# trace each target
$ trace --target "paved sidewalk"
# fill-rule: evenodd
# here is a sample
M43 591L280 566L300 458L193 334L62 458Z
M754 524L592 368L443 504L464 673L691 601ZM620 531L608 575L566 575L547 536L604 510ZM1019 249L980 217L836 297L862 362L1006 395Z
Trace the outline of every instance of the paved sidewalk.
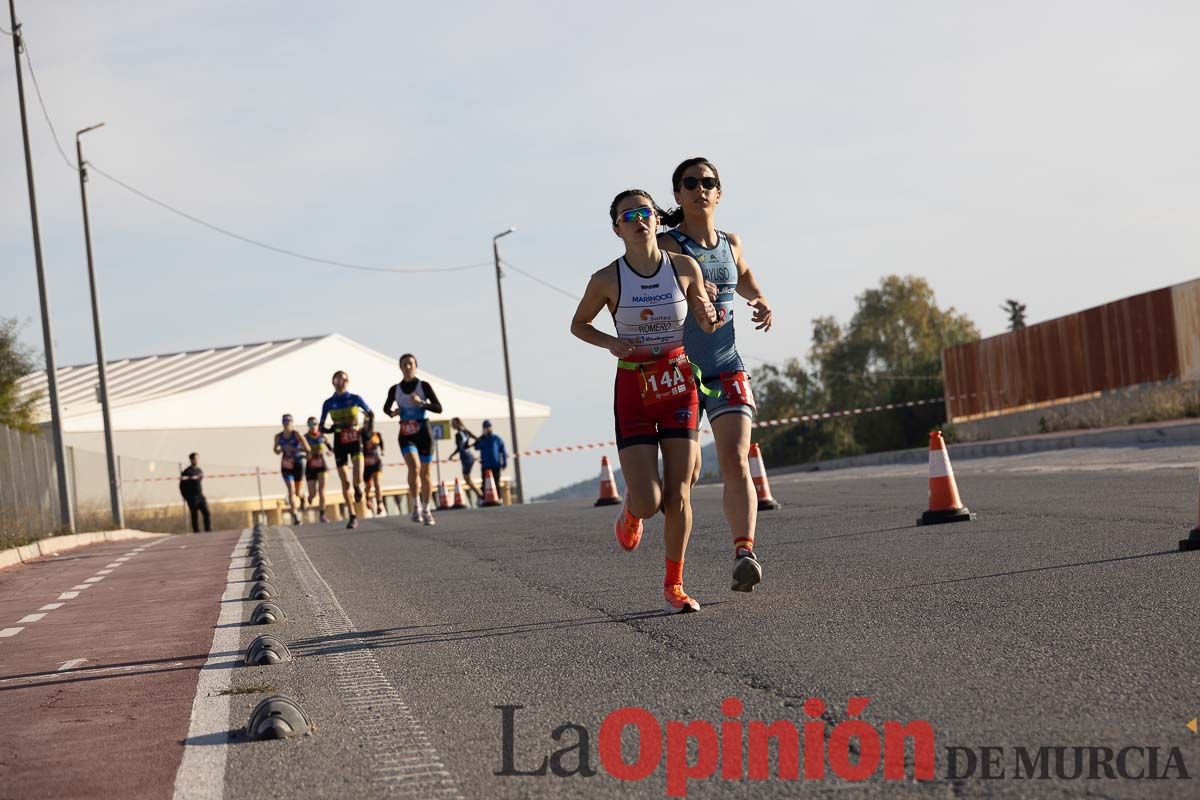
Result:
M200 668L208 658L237 530L210 534L184 535L87 547L0 574L0 732L0 798L53 798L72 797L169 798L182 753Z

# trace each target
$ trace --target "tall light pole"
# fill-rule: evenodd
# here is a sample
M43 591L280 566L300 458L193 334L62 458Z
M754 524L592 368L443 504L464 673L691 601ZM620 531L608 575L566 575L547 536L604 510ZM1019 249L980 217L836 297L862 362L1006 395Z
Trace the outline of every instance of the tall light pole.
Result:
M94 268L86 188L87 177L86 164L82 154L81 135L101 127L106 123L101 122L76 132L76 144L89 282L93 319L100 396L109 482L112 523L119 529L125 527L116 466L109 402L105 358Z
M517 422L516 418L507 341L506 327L501 280L502 276L498 246L498 240L503 237L516 231L515 227L511 227L505 231L493 236L493 247L499 308L506 381L508 406L510 417L510 427L517 488L517 503L523 503L523 483L519 442L517 434Z
M56 368L40 237L32 162L29 139L20 55L22 47L21 26L16 20L14 0L9 0L17 88L23 141L35 260L38 282L43 333L48 395L51 414L52 436L56 462L61 528L74 533L75 523L72 505L70 500L58 397Z

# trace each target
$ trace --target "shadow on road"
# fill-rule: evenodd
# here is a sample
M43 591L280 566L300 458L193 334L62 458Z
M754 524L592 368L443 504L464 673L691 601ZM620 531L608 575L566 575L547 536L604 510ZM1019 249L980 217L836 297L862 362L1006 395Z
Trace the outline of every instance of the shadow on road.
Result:
M950 579L914 584L909 584L882 588L877 591L889 591L903 589L929 587L1031 573L1088 566L1176 554L1179 550L1166 550L1134 555L1038 567Z

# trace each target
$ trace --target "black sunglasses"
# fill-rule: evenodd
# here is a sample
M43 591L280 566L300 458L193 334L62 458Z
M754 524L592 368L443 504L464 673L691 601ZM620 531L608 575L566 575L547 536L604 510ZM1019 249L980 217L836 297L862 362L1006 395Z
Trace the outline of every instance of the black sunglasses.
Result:
M701 186L706 190L711 190L719 188L720 184L716 178L707 176L700 178L690 176L682 179L681 183L683 187L689 190L695 190L697 186Z

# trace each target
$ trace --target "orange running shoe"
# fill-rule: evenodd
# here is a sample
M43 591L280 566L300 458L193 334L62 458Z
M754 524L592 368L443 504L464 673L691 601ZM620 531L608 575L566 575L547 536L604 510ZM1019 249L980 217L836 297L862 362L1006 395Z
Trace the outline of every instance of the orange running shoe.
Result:
M617 542L624 550L629 551L636 549L642 536L644 527L641 519L630 514L623 504L614 526Z
M674 613L681 613L698 612L700 609L700 604L694 599L688 596L684 591L681 584L673 584L664 587L664 599L667 604L667 611Z

